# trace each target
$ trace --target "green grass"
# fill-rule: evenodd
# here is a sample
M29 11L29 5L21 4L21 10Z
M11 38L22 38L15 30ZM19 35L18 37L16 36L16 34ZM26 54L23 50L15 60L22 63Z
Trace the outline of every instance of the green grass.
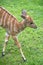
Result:
M5 8L13 15L19 20L17 21L21 21L23 19L20 17L22 9L26 9L28 13L28 15L30 15L33 19L38 28L37 29L27 28L19 35L18 34L18 38L20 42L20 43L22 46L23 51L27 59L26 63L25 61L24 63L23 61L20 54L18 47L17 47L11 37L10 39L7 46L6 51L6 55L3 57L1 57L2 50L5 36L5 30L4 29L0 27L0 65L43 65L43 0L35 0L37 1L33 0L1 0L3 1L0 0L0 6L3 6Z

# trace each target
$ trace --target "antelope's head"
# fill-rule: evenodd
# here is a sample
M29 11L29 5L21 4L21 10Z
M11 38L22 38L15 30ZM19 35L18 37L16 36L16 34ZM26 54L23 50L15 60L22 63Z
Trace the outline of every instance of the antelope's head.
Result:
M21 16L24 20L26 26L29 27L33 28L37 28L37 27L30 16L28 15L27 14L26 10L23 10Z

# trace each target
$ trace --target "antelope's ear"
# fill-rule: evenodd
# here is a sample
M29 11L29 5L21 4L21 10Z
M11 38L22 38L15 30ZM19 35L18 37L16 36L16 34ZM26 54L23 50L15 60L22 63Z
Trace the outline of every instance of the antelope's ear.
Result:
M22 17L24 19L25 19L27 14L26 10L22 10L21 18Z

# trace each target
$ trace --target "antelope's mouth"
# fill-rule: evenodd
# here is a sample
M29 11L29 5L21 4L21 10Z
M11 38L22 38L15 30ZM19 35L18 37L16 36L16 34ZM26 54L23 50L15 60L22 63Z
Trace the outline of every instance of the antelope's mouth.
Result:
M32 24L31 27L32 28L36 29L38 27L34 24Z

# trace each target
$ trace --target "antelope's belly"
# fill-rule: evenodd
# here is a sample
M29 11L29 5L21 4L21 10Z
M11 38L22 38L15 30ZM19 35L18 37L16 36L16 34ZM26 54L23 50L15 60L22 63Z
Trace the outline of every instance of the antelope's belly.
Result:
M12 31L7 28L6 27L6 31L8 34L16 36L18 33L18 31L13 31L15 30Z

